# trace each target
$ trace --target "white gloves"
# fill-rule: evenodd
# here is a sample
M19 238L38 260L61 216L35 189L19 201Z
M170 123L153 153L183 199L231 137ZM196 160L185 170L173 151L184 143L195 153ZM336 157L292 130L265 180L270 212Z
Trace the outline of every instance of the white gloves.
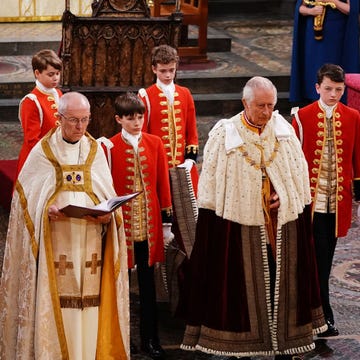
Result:
M360 221L360 204L359 204L357 209L357 213L358 221Z
M190 159L186 159L183 164L178 165L178 167L183 168L184 168L190 172L195 162L193 161L195 160Z
M162 224L163 234L164 244L167 244L175 237L173 233L171 232L171 228L172 224L170 223L164 223Z

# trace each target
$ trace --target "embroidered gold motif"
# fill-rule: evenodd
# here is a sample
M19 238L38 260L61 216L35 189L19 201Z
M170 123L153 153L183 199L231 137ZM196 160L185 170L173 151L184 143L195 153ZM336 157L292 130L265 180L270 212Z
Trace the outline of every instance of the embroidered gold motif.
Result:
M64 184L70 184L68 183L79 185L83 185L84 183L84 175L82 171L71 171L73 172L64 171L63 176L65 177L63 178Z
M198 152L198 146L196 145L189 145L187 146L186 147L186 154L192 153L193 154L197 154Z

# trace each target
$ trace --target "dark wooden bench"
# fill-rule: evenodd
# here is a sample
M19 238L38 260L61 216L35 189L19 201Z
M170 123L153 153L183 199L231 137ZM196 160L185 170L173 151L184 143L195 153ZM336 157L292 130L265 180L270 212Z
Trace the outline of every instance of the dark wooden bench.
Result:
M207 37L208 15L208 0L179 0L175 1L163 0L153 0L152 16L157 17L169 16L173 13L179 11L182 15L182 19L183 31L178 50L179 52L179 56L184 60L189 59L189 60L193 59L199 61L207 61L206 51L207 53ZM188 45L188 29L189 25L193 25L197 27L198 31L197 45Z

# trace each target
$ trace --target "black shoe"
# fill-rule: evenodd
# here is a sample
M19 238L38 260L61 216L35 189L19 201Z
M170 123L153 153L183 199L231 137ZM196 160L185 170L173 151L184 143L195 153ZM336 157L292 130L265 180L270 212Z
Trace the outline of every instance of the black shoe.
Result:
M292 360L294 355L276 355L275 358L275 360Z
M165 359L165 352L162 348L158 341L157 341L153 339L150 339L146 342L142 343L142 347L141 348L147 355L153 359L157 359L160 360Z
M339 332L337 328L331 322L327 320L328 329L324 332L317 335L319 337L327 337L338 336L339 334Z
M138 350L135 344L130 340L130 353L133 354L138 354Z

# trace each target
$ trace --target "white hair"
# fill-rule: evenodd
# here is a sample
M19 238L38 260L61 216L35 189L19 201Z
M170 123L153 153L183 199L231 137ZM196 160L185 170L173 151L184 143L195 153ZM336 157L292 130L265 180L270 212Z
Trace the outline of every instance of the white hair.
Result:
M242 98L244 100L248 103L252 101L254 98L254 90L257 89L261 89L270 90L274 92L274 104L276 104L277 100L277 90L273 83L267 78L259 76L255 76L248 80L243 89L243 93Z
M82 108L88 107L90 112L90 104L86 96L78 92L70 92L63 94L59 99L58 108L58 112L61 114L65 114L68 109L69 106L74 106L74 102L75 104Z

